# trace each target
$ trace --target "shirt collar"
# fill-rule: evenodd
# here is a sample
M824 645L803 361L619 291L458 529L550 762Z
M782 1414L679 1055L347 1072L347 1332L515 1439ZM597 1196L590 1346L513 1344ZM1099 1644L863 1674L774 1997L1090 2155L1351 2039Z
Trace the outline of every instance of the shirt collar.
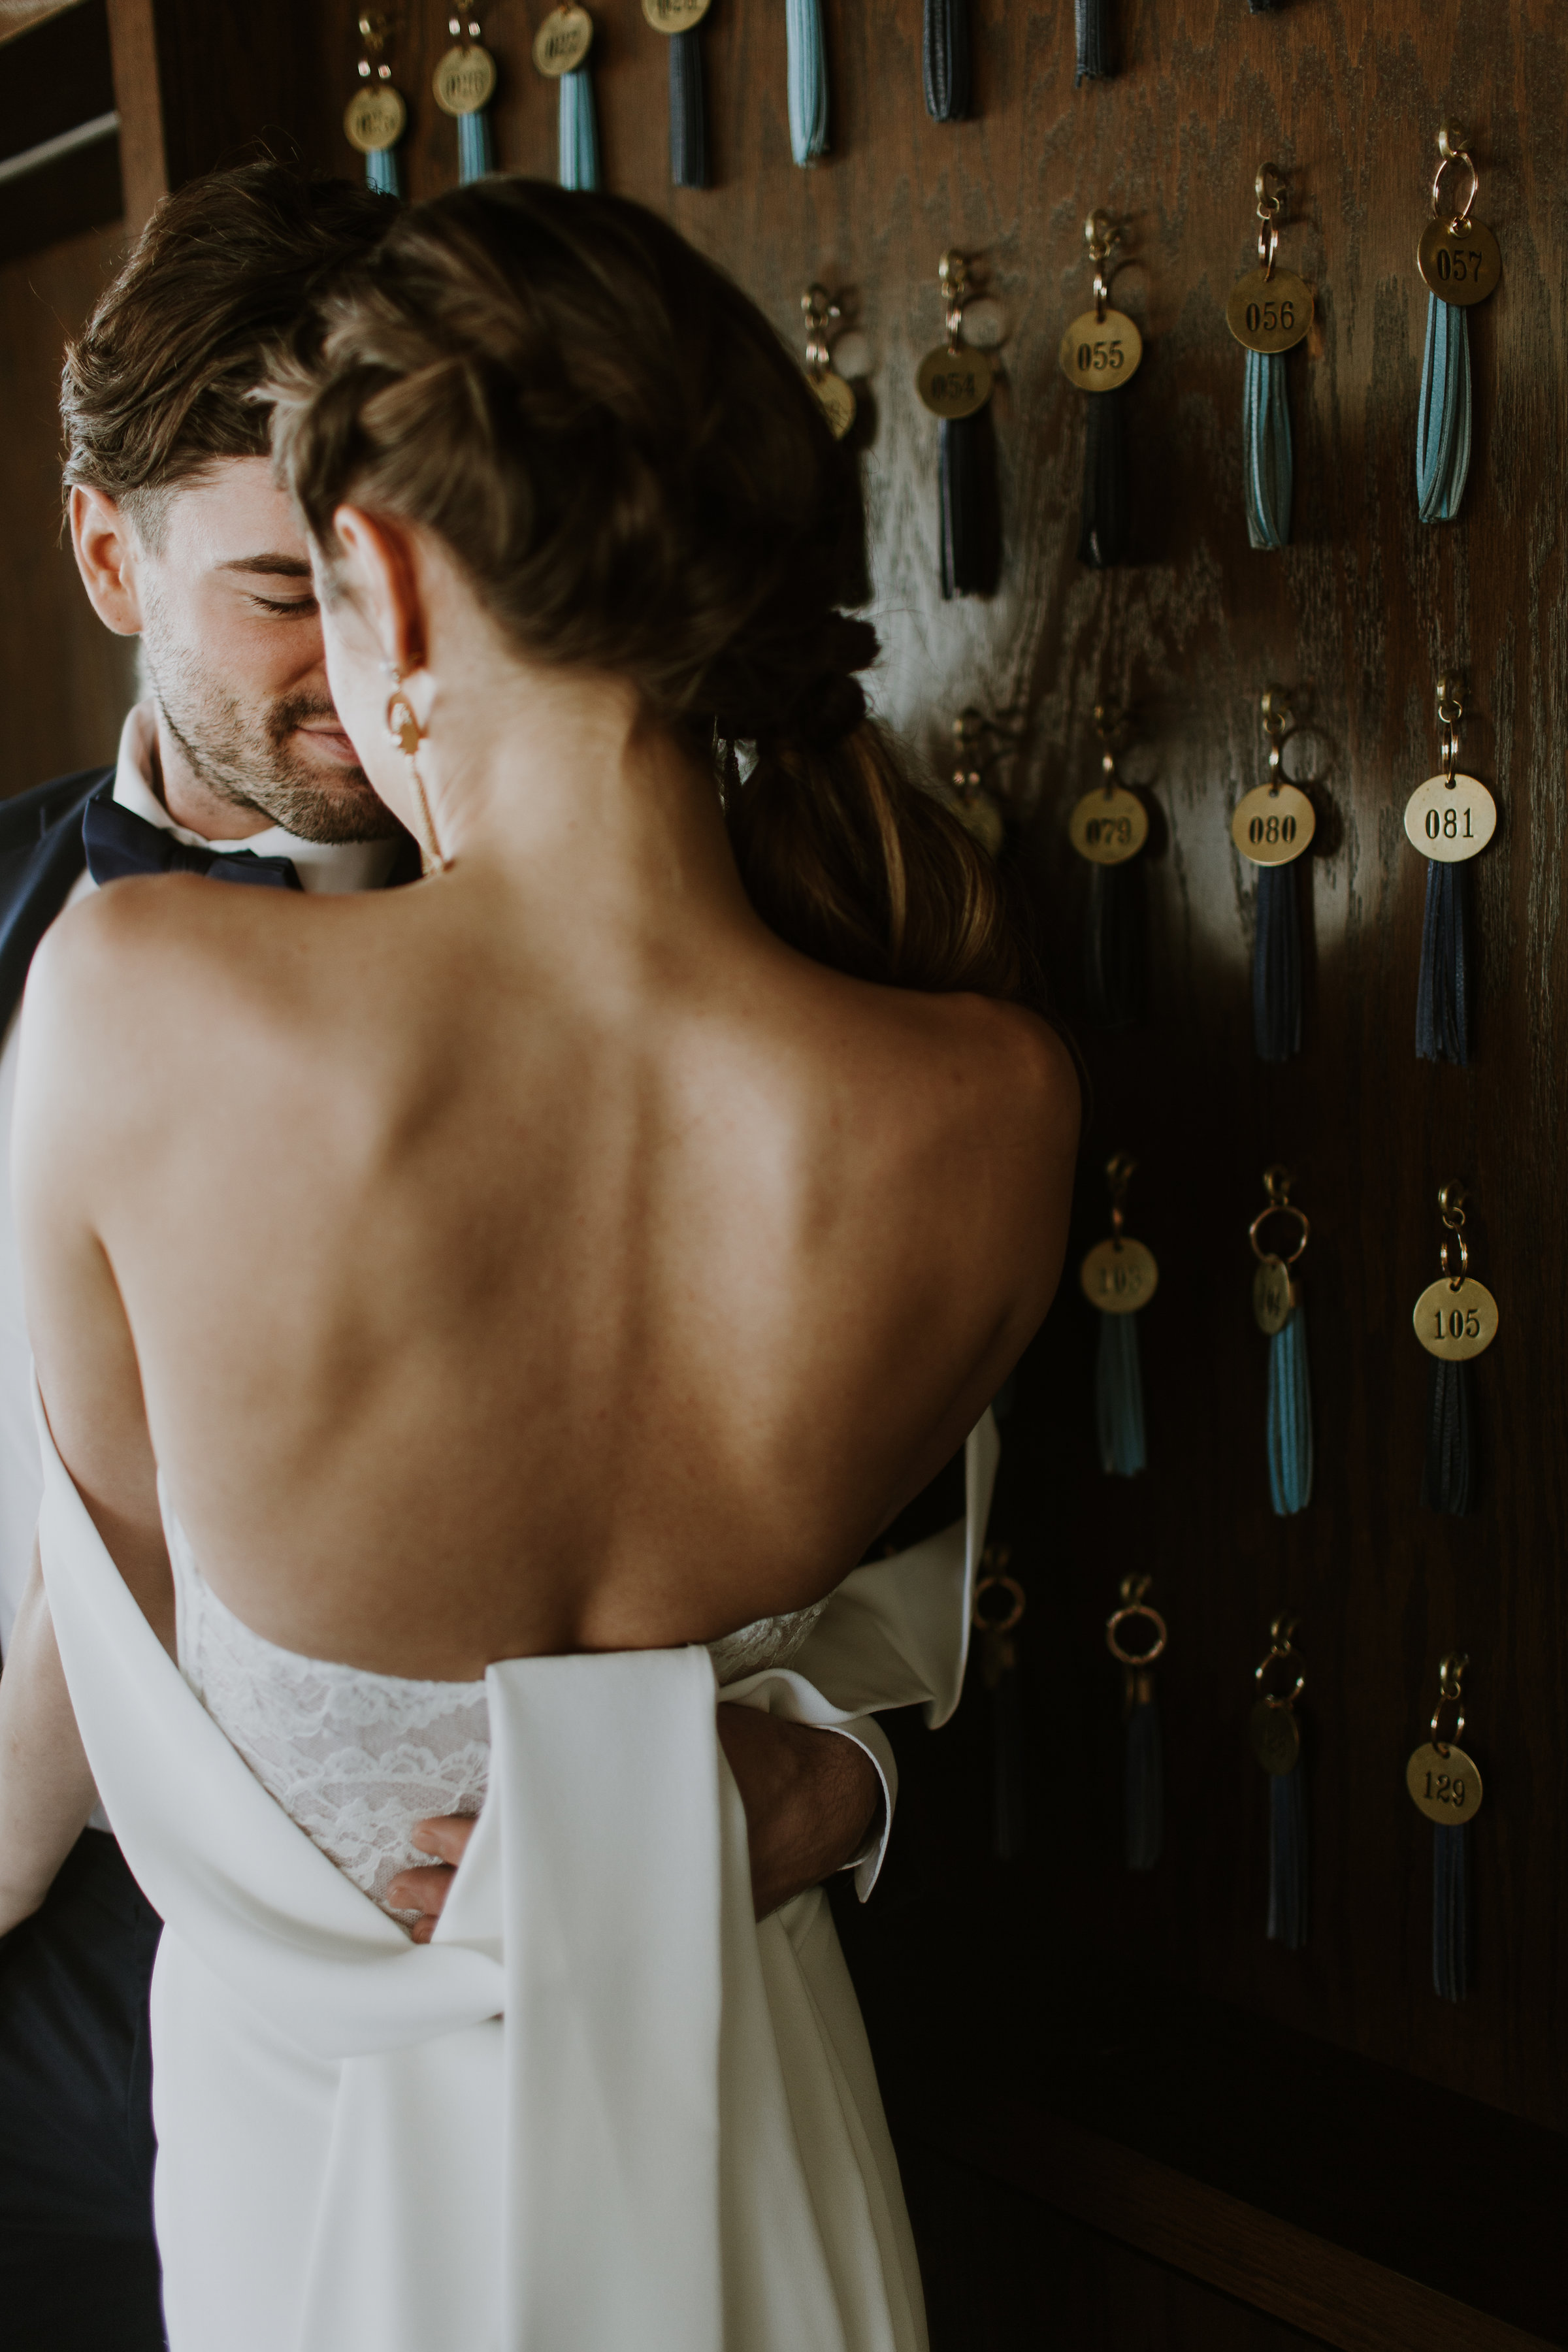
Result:
M150 698L135 705L127 715L121 732L112 798L134 814L167 832L189 847L223 853L248 851L261 857L285 857L292 861L307 893L345 894L381 887L391 872L399 845L396 840L326 844L305 841L277 825L241 839L212 840L174 822L153 785L156 722L154 704Z

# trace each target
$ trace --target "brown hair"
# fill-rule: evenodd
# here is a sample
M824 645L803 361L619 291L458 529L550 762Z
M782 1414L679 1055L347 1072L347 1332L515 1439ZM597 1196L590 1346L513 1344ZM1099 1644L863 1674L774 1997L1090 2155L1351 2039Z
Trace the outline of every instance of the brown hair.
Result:
M159 204L119 274L100 298L80 338L67 350L61 389L66 489L80 483L129 504L144 533L156 530L162 503L155 496L220 458L267 454L268 416L253 397L276 344L295 332L312 292L348 255L367 250L383 236L398 209L390 199L341 181L311 181L277 161L264 161L195 179Z
M865 519L857 457L833 439L800 370L752 301L654 215L629 201L494 177L409 210L376 250L331 286L293 358L273 383L275 449L316 542L333 554L332 514L345 499L429 529L452 550L496 621L532 657L610 670L633 679L654 715L721 765L728 820L742 878L764 921L816 960L870 980L1039 1002L1040 982L998 868L951 814L911 780L888 734L868 719L857 674L877 657L876 631L841 608L866 595ZM755 764L742 782L735 744L756 746Z

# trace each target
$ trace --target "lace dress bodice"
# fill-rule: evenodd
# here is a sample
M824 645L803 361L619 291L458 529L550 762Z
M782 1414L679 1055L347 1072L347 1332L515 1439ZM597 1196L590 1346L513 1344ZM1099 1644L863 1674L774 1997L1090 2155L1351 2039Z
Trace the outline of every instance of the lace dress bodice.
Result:
M401 1678L310 1658L264 1640L230 1612L206 1584L178 1521L164 1508L176 1597L178 1664L186 1683L269 1795L362 1891L396 1919L412 1919L385 1902L385 1889L400 1872L432 1862L409 1842L416 1822L437 1815L477 1815L484 1802L490 1756L486 1685ZM763 1669L784 1665L801 1648L826 1602L785 1616L758 1621L709 1645L721 1687Z

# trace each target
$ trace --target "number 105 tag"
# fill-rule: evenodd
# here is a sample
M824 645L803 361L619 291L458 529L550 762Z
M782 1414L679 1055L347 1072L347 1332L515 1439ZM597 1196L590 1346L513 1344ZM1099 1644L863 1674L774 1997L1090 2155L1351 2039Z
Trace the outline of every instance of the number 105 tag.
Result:
M1488 788L1474 777L1457 773L1450 782L1440 775L1426 780L1410 797L1405 811L1405 827L1410 842L1427 858L1449 864L1473 857L1490 842L1497 824L1497 805Z
M1456 1282L1442 1276L1422 1293L1414 1308L1413 1322L1416 1337L1430 1354L1451 1360L1465 1360L1483 1353L1496 1337L1500 1314L1495 1297L1484 1285L1468 1276Z

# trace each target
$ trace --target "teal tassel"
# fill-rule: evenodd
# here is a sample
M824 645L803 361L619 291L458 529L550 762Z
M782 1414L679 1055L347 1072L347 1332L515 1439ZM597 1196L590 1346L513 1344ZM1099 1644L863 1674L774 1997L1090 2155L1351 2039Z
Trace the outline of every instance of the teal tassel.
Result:
M372 190L401 199L403 193L400 173L395 150L388 148L369 152L366 156L366 184Z
M1307 1940L1308 1906L1307 1841L1304 1771L1300 1758L1290 1771L1269 1777L1270 1816L1267 1936L1293 1952L1303 1948Z
M479 109L458 116L459 183L467 184L489 173L494 168L490 129L488 109Z
M1140 1349L1135 1314L1100 1313L1095 1391L1098 1438L1102 1468L1106 1474L1130 1477L1142 1474L1147 1465Z
M1453 520L1458 512L1467 482L1471 446L1471 375L1466 310L1429 293L1426 341L1419 404L1416 470L1419 517L1425 522Z
M706 107L700 34L695 26L667 37L669 54L670 174L674 186L702 189L709 185L706 131Z
M1161 1858L1163 1824L1163 1747L1157 1703L1153 1697L1152 1677L1129 1675L1130 1692L1124 1754L1124 1857L1127 1869L1142 1872L1152 1870ZM1141 1681L1148 1696L1138 1695Z
M1313 1472L1313 1447L1310 1399L1302 1308L1297 1305L1281 1329L1270 1336L1267 1420L1268 1472L1271 1505L1276 1516L1291 1516L1304 1509L1310 1499Z
M1289 544L1293 488L1293 455L1286 387L1284 354L1247 352L1244 404L1244 466L1248 538L1253 549L1276 550Z
M1467 1998L1471 1978L1470 1911L1468 1880L1468 1826L1438 1823L1434 1826L1433 1980L1436 1996L1454 2003Z
M792 152L796 165L807 166L827 152L828 128L826 56L819 0L786 0L788 103Z
M559 87L559 184L563 188L594 192L599 188L599 157L595 111L588 69L584 68L561 76Z

